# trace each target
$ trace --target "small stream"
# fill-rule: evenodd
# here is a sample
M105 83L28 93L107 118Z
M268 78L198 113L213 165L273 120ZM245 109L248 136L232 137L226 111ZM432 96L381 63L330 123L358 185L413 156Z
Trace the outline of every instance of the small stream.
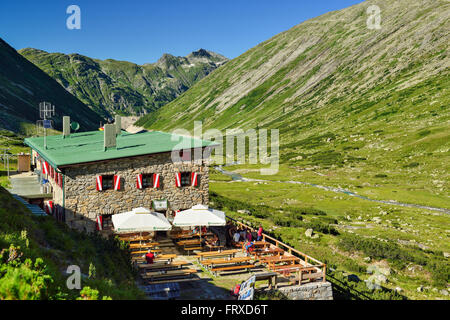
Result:
M441 212L446 214L450 214L450 210L449 209L420 205L416 204L404 203L392 200L382 200L372 199L365 196L359 195L351 191L344 189L331 187L300 181L280 181L270 180L254 179L246 178L241 175L240 174L224 170L222 166L214 166L215 169L223 174L231 177L233 181L254 182L273 182L280 183L299 184L306 185L322 189L328 191L345 194L351 196L370 201L375 202L392 205L417 208L424 209Z

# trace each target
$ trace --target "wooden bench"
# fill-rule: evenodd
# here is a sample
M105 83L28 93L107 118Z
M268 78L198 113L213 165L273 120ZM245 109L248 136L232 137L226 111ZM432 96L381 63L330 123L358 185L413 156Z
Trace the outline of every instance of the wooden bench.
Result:
M190 263L184 261L167 263L162 261L159 261L152 264L142 264L137 267L140 269L144 272L147 270L167 269L174 269L181 268L187 265L190 265Z
M137 251L132 251L131 253L132 255L139 254L144 254L148 253L148 250L141 250ZM162 252L162 249L151 249L151 252L155 253L159 253Z
M255 277L255 281L262 281L267 280L268 282L268 289L277 288L277 273L275 272L268 272L264 273L258 273L254 275Z
M226 246L218 245L214 245L206 244L205 247L209 248L209 251L214 251L218 250L219 251L224 249L225 247Z
M239 265L229 266L214 268L210 269L211 271L217 275L224 271L231 271L240 270L244 270L249 271L247 270L255 267L255 265L253 264L241 264Z
M204 248L200 247L184 247L184 249L188 254L189 257L191 251L197 250L201 250Z
M177 257L177 255L175 254L159 254L154 260L154 262L164 261L168 261L172 262L173 259ZM138 257L133 257L131 258L135 261L142 261L146 259L141 256L136 256ZM144 265L148 265L150 266L152 264L148 264L144 263L145 264L138 264L138 266Z
M154 280L149 283L150 284L162 284L167 283L180 282L184 282L189 281L189 282L198 280L202 280L202 278L194 277L190 277L186 278L173 279L161 280Z

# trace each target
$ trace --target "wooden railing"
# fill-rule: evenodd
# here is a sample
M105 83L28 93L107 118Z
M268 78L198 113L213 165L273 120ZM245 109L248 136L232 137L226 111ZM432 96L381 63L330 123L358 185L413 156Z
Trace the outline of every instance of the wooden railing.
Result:
M304 267L299 269L298 273L299 285L303 279L315 280L320 277L324 283L326 280L326 264L278 240L262 232L262 240L266 241L274 245L278 248L282 249L286 252L293 256L300 258L304 263ZM227 216L225 217L235 224L256 233L257 230L252 227L245 224L237 220Z

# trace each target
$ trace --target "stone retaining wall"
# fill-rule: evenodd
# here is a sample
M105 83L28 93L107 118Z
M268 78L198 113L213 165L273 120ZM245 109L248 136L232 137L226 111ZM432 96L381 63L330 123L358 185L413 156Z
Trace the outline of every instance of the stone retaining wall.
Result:
M331 282L312 282L307 284L285 287L278 288L279 291L285 295L291 300L333 300L332 287Z

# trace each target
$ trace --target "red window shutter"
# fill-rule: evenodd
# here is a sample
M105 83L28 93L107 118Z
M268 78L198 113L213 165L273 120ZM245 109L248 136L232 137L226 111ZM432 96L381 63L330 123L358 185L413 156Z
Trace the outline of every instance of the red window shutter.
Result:
M44 160L42 170L43 174L47 175L49 174L49 170L48 168L49 166L47 162L45 161Z
M153 188L159 188L160 186L160 174L153 174Z
M99 230L103 230L103 220L101 215L99 215L96 219L96 228L99 232Z
M194 172L192 172L191 175L191 186L197 187L198 185L198 173Z
M143 189L142 180L142 174L138 174L136 180L136 185L137 189Z
M102 176L97 176L96 179L96 185L97 191L101 191L103 190L102 187Z
M120 190L120 175L114 175L114 190Z
M176 174L175 172L175 177L176 187L181 187L181 174L182 173L178 172Z

